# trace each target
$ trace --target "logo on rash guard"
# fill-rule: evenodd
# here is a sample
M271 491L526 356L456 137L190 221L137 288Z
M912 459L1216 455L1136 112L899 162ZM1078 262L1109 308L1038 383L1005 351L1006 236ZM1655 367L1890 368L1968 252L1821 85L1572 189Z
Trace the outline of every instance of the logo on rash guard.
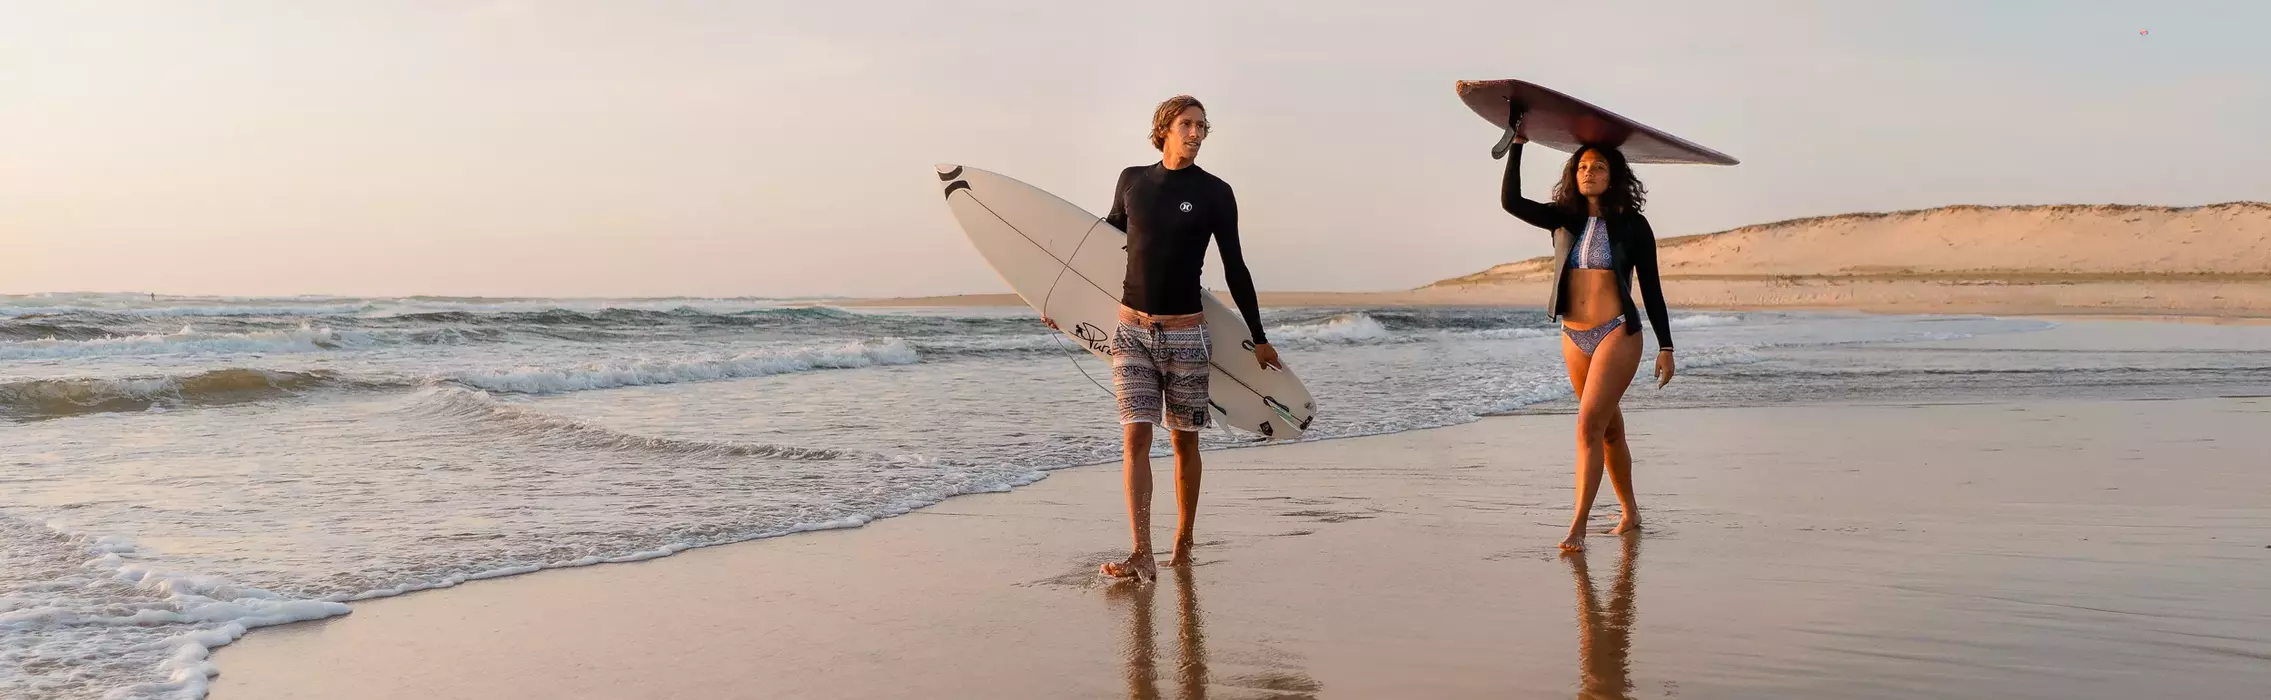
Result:
M1190 202L1186 201L1179 204L1179 210L1184 213L1191 213L1194 209L1194 205Z

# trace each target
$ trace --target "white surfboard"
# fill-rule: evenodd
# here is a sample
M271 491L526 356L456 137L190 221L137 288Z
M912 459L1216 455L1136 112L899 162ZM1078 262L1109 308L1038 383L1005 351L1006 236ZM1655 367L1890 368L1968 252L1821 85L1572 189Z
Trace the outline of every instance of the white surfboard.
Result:
M997 173L956 165L938 165L937 170L949 208L976 249L1019 296L1082 347L1108 361L1120 308L1119 291L1126 270L1125 233L1097 216L1047 192ZM1201 296L1213 345L1209 391L1215 418L1221 424L1276 440L1296 439L1307 430L1315 413L1315 401L1290 368L1265 370L1252 353L1251 335L1240 315L1204 289Z

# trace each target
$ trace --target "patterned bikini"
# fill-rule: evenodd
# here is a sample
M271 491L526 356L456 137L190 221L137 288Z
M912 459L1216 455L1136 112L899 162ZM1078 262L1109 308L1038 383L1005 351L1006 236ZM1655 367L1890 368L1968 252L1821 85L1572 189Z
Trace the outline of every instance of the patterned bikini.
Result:
M1577 245L1572 247L1566 265L1571 269L1613 270L1610 239L1603 222L1597 217L1589 217ZM1583 355L1590 357L1611 332L1620 327L1624 320L1621 315L1611 320L1589 329L1578 330L1563 326L1564 333L1577 345Z

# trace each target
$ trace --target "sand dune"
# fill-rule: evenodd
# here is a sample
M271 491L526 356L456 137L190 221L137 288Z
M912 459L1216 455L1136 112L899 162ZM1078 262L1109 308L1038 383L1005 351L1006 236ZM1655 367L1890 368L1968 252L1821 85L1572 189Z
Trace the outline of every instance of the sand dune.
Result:
M1716 233L1665 238L1658 243L1665 278L1764 278L1805 276L2020 280L2079 278L2122 281L2165 278L2219 278L2271 279L2271 204L2244 202L2188 208L2101 205L2000 207L1960 206L1905 212L1848 214L1754 225ZM1482 273L1436 283L1440 286L1549 278L1546 257L1499 265Z
M1956 311L2006 313L2101 312L2254 315L2271 313L2271 203L2239 202L2187 208L2104 205L2017 206L2005 207L1959 206L1904 212L1851 214L1767 223L1716 233L1665 238L1658 242L1667 297L1673 305L1731 308L1830 307L1894 311ZM1417 289L1414 296L1442 301L1532 303L1542 299L1551 263L1542 257L1505 264Z

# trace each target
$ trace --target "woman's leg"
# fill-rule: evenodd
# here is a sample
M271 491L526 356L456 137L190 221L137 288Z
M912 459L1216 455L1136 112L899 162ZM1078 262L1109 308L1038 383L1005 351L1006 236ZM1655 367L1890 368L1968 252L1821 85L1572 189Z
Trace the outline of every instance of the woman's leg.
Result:
M1565 550L1582 549L1589 517L1609 455L1609 429L1618 422L1620 400L1636 372L1642 341L1637 335L1612 331L1588 359L1584 380L1579 391L1579 410L1577 422L1578 463L1576 476L1577 499L1569 534L1561 546ZM1565 335L1565 362L1572 353L1583 356ZM1627 460L1625 479L1629 482L1629 464Z
M1638 531L1641 523L1637 501L1637 495L1632 483L1632 459L1629 445L1626 440L1623 415L1620 408L1611 420L1605 439L1607 457L1606 470L1622 509L1622 518L1614 533L1620 535Z
M1588 470L1587 445L1581 429L1578 434L1576 478L1577 498L1577 515L1581 518L1590 505L1599 486L1599 466ZM1574 394L1582 401L1585 391L1585 385L1590 372L1591 356L1586 355L1565 332L1561 337L1562 352ZM1562 543L1563 550L1574 551L1581 548L1582 534L1581 530L1572 533L1570 538Z

